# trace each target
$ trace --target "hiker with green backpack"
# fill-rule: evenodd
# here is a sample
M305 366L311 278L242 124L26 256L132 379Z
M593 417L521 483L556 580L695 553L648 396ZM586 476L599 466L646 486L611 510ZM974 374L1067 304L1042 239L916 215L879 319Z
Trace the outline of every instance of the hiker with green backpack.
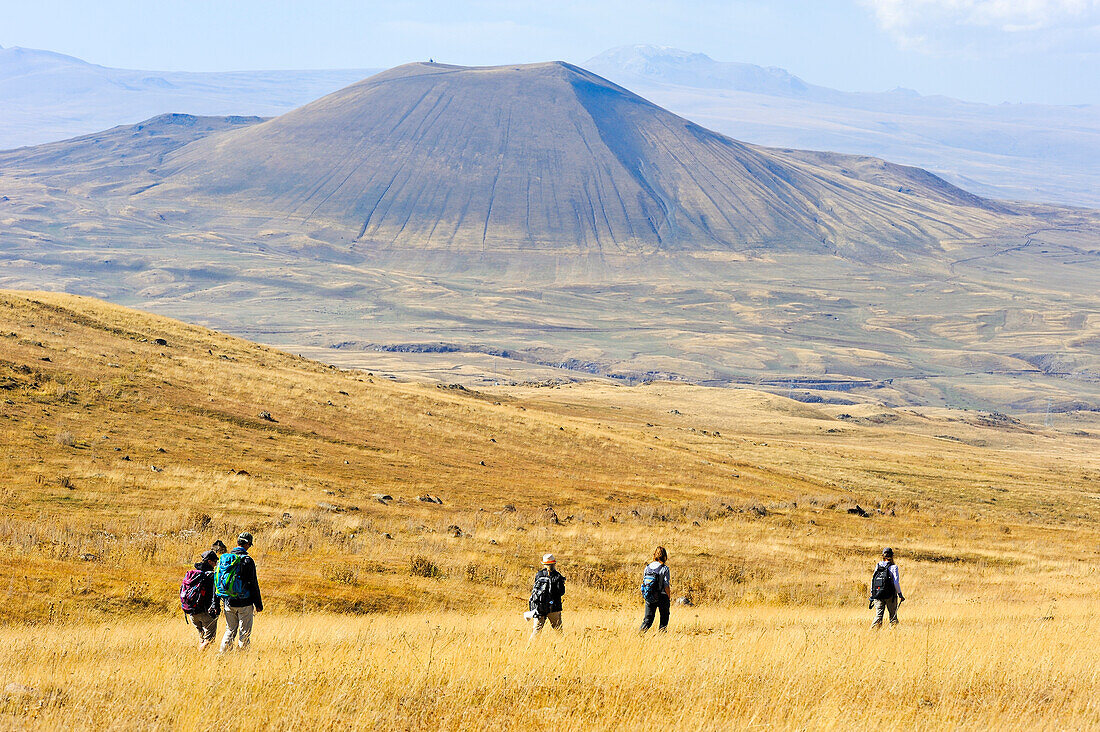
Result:
M652 562L645 567L641 587L641 593L645 602L645 612L639 632L646 633L651 626L658 612L660 616L659 632L665 631L668 624L670 612L671 584L670 571L667 565L667 552L663 546L657 546L654 552Z
M203 650L213 643L217 633L217 620L220 610L220 601L214 590L214 572L218 559L217 554L211 549L201 555L201 560L187 572L181 584L180 596L181 606L193 626L197 629L200 636L199 650Z
M247 553L254 540L250 533L244 532L237 539L238 546L220 557L214 575L215 594L221 599L226 619L226 630L219 650L224 653L232 649L234 637L240 650L247 649L250 643L254 614L264 609L257 580L255 563Z
M872 575L870 604L869 608L875 610L875 617L871 629L881 629L885 614L888 610L890 626L898 625L897 613L899 603L905 600L900 587L900 573L898 567L894 562L894 553L892 548L888 547L882 550L882 561L878 562Z

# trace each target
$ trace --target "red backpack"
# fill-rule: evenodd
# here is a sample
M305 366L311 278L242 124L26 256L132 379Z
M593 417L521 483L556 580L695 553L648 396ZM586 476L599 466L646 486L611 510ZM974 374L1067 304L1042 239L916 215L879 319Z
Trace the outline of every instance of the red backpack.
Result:
M212 587L206 572L196 569L190 569L184 577L181 585L180 594L181 607L186 614L194 614L208 611L211 604Z

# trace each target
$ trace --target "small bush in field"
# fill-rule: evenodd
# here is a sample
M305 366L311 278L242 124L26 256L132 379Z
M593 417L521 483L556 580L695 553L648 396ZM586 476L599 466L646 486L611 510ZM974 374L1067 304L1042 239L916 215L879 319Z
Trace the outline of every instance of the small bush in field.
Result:
M438 566L422 555L415 555L410 560L410 574L416 576L434 578L438 578L444 576Z
M56 437L56 441L60 444L67 447L75 447L77 443L75 435L71 432L65 431L60 433Z
M153 604L153 599L150 593L149 583L145 582L132 582L127 586L126 593L126 601L133 606L143 607L147 607Z
M323 579L339 584L351 586L359 585L358 574L355 568L348 565L340 565L326 564L322 566L322 575Z
M191 509L188 514L185 522L189 528L193 528L200 531L207 529L211 525L212 518L210 515L197 509Z

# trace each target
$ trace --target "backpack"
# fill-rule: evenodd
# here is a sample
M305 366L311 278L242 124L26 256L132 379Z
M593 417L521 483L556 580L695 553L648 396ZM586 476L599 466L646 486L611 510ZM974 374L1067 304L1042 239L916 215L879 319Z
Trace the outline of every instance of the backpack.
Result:
M656 569L652 569L647 565L644 571L641 586L641 594L647 603L655 604L659 601L664 585L663 578L660 572L660 567Z
M550 608L553 600L553 593L552 580L550 576L541 574L536 577L531 594L529 602L529 610L534 611L538 616L545 617L550 612Z
M232 599L246 599L249 595L244 586L241 574L246 555L232 552L227 552L220 557L214 576L214 585L217 596Z
M884 600L892 598L897 595L890 570L890 564L877 566L873 573L871 583L871 600Z
M210 585L205 579L206 572L193 568L186 573L181 584L180 595L181 607L186 614L193 614L207 612L211 606Z

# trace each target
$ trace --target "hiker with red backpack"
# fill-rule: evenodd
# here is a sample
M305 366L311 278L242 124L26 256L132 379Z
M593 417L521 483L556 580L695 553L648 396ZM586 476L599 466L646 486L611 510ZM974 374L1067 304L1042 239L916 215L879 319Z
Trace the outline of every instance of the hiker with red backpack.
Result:
M894 562L894 553L892 548L888 547L882 550L882 561L878 562L872 576L871 585L871 593L869 609L875 609L875 618L872 624L871 629L880 629L883 623L885 613L888 612L890 625L895 627L898 623L897 610L900 602L905 600L900 587L900 573L898 567Z
M254 615L264 609L257 580L255 563L247 553L254 540L250 533L245 532L239 535L237 542L238 546L220 557L214 575L215 592L222 602L226 620L226 629L219 652L225 653L231 649L235 638L240 649L244 650L249 647Z
M659 632L665 631L668 624L670 612L671 586L670 571L667 565L667 552L663 546L657 546L654 552L652 562L647 565L643 573L641 592L645 602L645 611L640 630L643 634L650 628L658 612L660 616Z
M200 651L213 643L217 633L217 619L220 612L220 601L214 590L214 572L218 558L214 550L207 550L201 557L200 562L195 563L193 568L187 572L181 585L180 595L181 607L200 635Z

